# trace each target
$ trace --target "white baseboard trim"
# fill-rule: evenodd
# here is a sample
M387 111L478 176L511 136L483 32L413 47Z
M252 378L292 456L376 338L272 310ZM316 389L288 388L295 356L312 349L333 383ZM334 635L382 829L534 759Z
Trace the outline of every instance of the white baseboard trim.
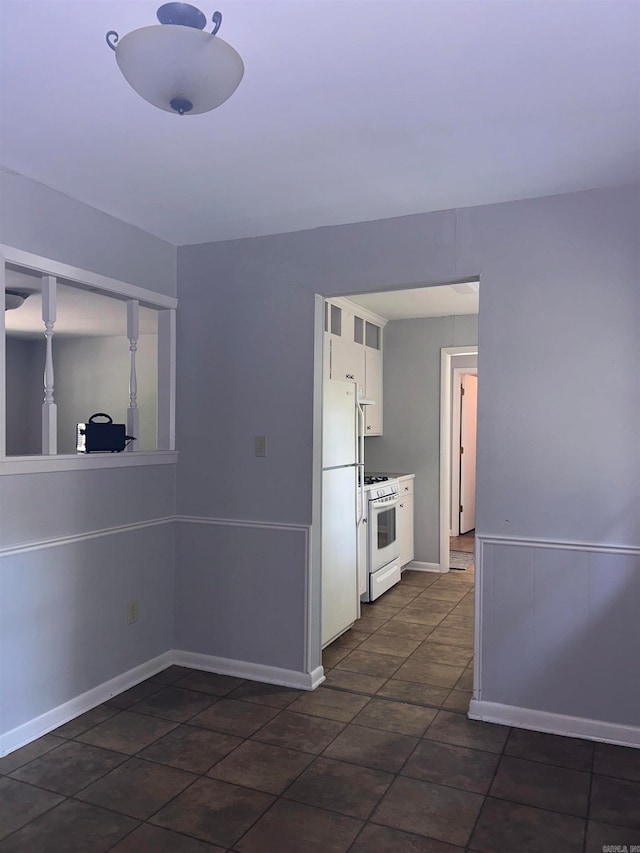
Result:
M172 663L178 665L200 670L262 682L306 690L313 690L325 680L324 671L322 666L316 668L311 673L307 673L249 662L225 658L188 651L174 650Z
M412 561L403 567L403 571L407 569L414 571L432 572L442 573L442 571L439 563Z
M473 719L570 737L579 737L601 742L640 748L640 727L613 723L531 709L474 699L470 704L468 716Z
M0 736L0 757L31 742L122 692L154 675L173 663L173 651L168 651L107 681L23 724L5 733Z

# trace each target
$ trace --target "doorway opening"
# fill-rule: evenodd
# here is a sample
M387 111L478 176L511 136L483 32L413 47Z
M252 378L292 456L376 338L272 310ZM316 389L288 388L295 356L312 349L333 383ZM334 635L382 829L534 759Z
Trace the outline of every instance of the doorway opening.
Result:
M465 569L475 561L475 452L477 417L477 345L446 347L441 350L440 438L440 571L445 572L451 569ZM452 561L452 551L456 557Z

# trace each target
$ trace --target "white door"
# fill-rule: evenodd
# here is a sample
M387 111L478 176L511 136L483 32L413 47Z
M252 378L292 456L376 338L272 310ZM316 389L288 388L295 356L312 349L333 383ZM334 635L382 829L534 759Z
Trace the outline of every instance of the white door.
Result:
M462 378L461 413L460 470L460 535L475 529L476 454L477 391L477 375L465 374Z

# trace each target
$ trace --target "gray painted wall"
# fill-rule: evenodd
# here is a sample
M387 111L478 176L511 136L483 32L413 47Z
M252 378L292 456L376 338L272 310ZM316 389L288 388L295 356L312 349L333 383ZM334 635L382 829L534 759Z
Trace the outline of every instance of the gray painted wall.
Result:
M394 321L387 324L384 333L384 436L366 438L365 454L366 466L371 471L398 471L417 474L414 485L415 561L439 563L440 417L440 351L442 347L472 345L477 343L478 316L445 317Z
M0 170L0 242L13 247L171 296L176 296L176 248L169 243L41 184L17 174Z
M44 340L37 341L6 336L6 441L7 455L23 455L40 454L42 447L41 420L41 409L43 394L43 372L45 352Z
M640 389L635 372L640 354L639 199L637 187L581 193L261 238L180 248L179 278L183 309L178 354L180 448L178 506L181 513L310 523L312 465L312 300L306 294L346 295L419 283L438 283L480 276L479 367L482 377L478 422L477 530L478 534L618 545L640 545L638 522L640 450L635 433L640 413ZM530 660L518 656L518 634L528 615L525 595L515 612L505 603L503 632L481 638L484 661L497 655L496 636L514 648L513 667L528 667ZM191 595L206 588L218 557L214 549L195 557L183 541L178 550L178 566L189 555ZM243 577L259 577L270 540L266 531L243 564ZM556 679L547 679L543 671L537 681L538 701L546 710L557 711ZM263 611L255 635L291 636L290 626ZM289 572L284 569L272 578L294 613L304 605L287 585ZM591 668L590 695L595 695L611 680L605 661ZM252 459L252 435L266 433L273 453L266 461ZM483 699L498 701L509 672L489 678ZM245 585L245 607L258 614L259 589ZM243 638L240 648L252 660L259 660L260 646ZM619 653L629 662L634 638L631 627ZM561 664L567 674L581 654L577 645ZM212 653L223 638L210 634L200 651ZM622 719L640 708L609 709L609 719ZM285 660L284 649L275 642L273 666ZM575 584L558 563L557 583ZM570 711L580 717L584 708L578 696ZM517 585L525 581L514 567L508 578ZM551 610L545 615L553 623L560 617ZM582 633L590 632L589 621L581 622Z
M85 534L123 525L143 523L175 514L175 465L0 476L0 556L0 732L6 732L173 647L174 530L172 523L86 539ZM130 226L18 175L1 173L0 242L166 294L176 295L175 248ZM138 598L140 619L133 627L126 624L126 601ZM51 545L49 541L65 537L79 537L65 545ZM33 550L14 552L5 549L33 545Z

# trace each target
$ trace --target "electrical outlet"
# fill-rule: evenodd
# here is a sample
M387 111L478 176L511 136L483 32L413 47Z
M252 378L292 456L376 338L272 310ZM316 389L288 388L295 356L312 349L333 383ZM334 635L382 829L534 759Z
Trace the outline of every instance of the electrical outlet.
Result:
M266 436L255 436L255 457L266 457L267 453L267 445Z
M138 620L138 600L130 600L127 605L127 623L130 624L136 623Z

